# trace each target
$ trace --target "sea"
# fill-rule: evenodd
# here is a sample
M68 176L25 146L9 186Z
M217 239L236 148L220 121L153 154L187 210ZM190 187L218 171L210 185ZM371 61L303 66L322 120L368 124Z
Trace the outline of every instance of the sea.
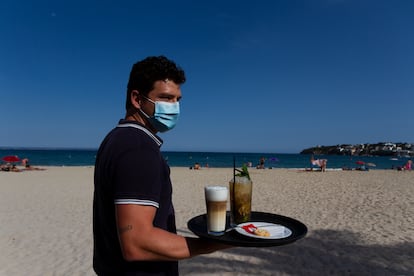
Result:
M201 167L224 168L232 168L234 163L238 168L245 164L251 164L254 168L259 162L260 158L265 157L265 167L270 169L275 168L301 169L306 168L310 168L310 155L280 153L253 153L231 152L197 152L175 151L162 151L163 156L171 167L193 167L195 163L199 163ZM20 159L27 158L32 166L93 166L95 162L97 151L96 149L50 149L0 148L0 158L11 155L20 157ZM358 168L360 162L370 163L369 169L392 169L404 165L411 157L375 156L350 156L328 155L315 155L315 159L327 159L327 169Z

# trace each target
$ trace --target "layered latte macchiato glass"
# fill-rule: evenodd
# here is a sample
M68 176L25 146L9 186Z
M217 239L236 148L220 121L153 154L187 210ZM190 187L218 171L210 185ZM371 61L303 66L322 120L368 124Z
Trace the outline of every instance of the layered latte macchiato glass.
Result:
M206 186L205 189L205 196L207 212L207 228L208 234L213 235L223 235L225 230L226 224L226 216L228 193L228 188L223 186Z

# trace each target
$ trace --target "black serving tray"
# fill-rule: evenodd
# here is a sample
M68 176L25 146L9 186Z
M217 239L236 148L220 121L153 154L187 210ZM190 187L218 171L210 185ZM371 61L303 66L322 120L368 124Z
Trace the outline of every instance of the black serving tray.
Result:
M238 233L237 231L233 230L227 232L221 236L212 236L207 233L206 214L199 215L191 219L187 222L188 229L201 238L236 246L243 247L266 247L279 246L292 243L299 239L303 238L307 232L307 227L299 221L292 218L276 214L261 212L252 212L251 217L251 222L265 222L283 225L291 230L292 234L288 237L277 239L262 239L249 237ZM230 213L227 211L226 229L230 228Z

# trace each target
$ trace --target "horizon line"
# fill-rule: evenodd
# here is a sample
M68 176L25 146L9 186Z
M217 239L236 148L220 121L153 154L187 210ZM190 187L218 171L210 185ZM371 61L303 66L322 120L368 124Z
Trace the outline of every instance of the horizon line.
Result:
M0 150L87 150L96 151L100 148L97 147L95 148L89 147L44 147L32 146L34 147L28 146L0 146ZM300 154L300 152L281 152L265 151L267 152L259 151L231 151L209 150L175 150L171 149L173 150L161 150L161 152L178 152L201 153L241 153L264 154Z

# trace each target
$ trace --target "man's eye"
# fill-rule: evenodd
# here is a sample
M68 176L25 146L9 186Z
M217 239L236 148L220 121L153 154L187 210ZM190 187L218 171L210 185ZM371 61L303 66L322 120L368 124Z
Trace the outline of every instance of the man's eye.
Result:
M164 101L173 101L174 99L174 97L170 96L167 96L159 98Z

